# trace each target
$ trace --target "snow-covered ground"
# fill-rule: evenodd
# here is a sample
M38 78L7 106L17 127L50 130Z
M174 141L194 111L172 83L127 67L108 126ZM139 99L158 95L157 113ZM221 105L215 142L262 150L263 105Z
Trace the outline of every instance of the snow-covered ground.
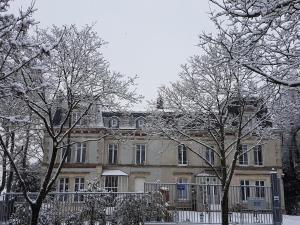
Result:
M300 216L296 216L284 215L283 218L283 225L300 225Z

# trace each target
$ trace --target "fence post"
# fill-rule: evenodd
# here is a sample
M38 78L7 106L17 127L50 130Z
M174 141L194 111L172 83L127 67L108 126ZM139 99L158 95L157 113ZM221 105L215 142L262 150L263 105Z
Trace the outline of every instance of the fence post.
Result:
M278 174L277 173L273 168L270 174L271 174L271 180L272 204L273 222L274 225L281 225L282 223L282 218L281 205L281 201L280 182L280 178L278 178Z

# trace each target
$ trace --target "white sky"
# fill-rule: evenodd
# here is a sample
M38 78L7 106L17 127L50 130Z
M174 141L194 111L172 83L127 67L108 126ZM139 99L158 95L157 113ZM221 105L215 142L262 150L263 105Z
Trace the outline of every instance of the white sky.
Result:
M146 104L146 100L157 98L157 88L162 85L177 79L180 71L180 65L186 62L189 57L195 54L201 54L200 49L196 46L198 43L198 35L204 31L211 32L214 30L213 25L209 20L209 5L208 0L84 0L36 0L35 5L36 11L33 17L40 22L40 27L48 27L53 24L57 25L72 24L80 25L96 23L95 28L100 37L109 42L103 49L103 53L105 57L110 63L113 70L118 71L129 76L138 75L138 92L146 98L141 105L134 107L141 110ZM18 10L22 4L23 8L31 4L31 0L15 0L11 6L13 11Z

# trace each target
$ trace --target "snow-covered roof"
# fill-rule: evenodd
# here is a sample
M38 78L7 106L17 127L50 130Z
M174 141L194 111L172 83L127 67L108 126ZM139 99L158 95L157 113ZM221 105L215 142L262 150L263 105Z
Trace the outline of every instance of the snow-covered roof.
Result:
M102 175L103 176L127 176L129 175L124 172L120 170L103 170Z

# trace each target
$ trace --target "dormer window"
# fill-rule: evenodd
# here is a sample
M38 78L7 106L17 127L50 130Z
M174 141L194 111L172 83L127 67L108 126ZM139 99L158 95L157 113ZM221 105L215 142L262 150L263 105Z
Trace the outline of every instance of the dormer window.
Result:
M119 126L119 119L114 117L110 119L109 126L112 128L118 128Z
M72 115L72 123L76 123L76 126L84 126L88 125L89 122L88 119L87 115L82 116L82 113L80 112L73 112Z
M138 118L136 121L136 128L143 128L145 124L145 119L143 118Z

